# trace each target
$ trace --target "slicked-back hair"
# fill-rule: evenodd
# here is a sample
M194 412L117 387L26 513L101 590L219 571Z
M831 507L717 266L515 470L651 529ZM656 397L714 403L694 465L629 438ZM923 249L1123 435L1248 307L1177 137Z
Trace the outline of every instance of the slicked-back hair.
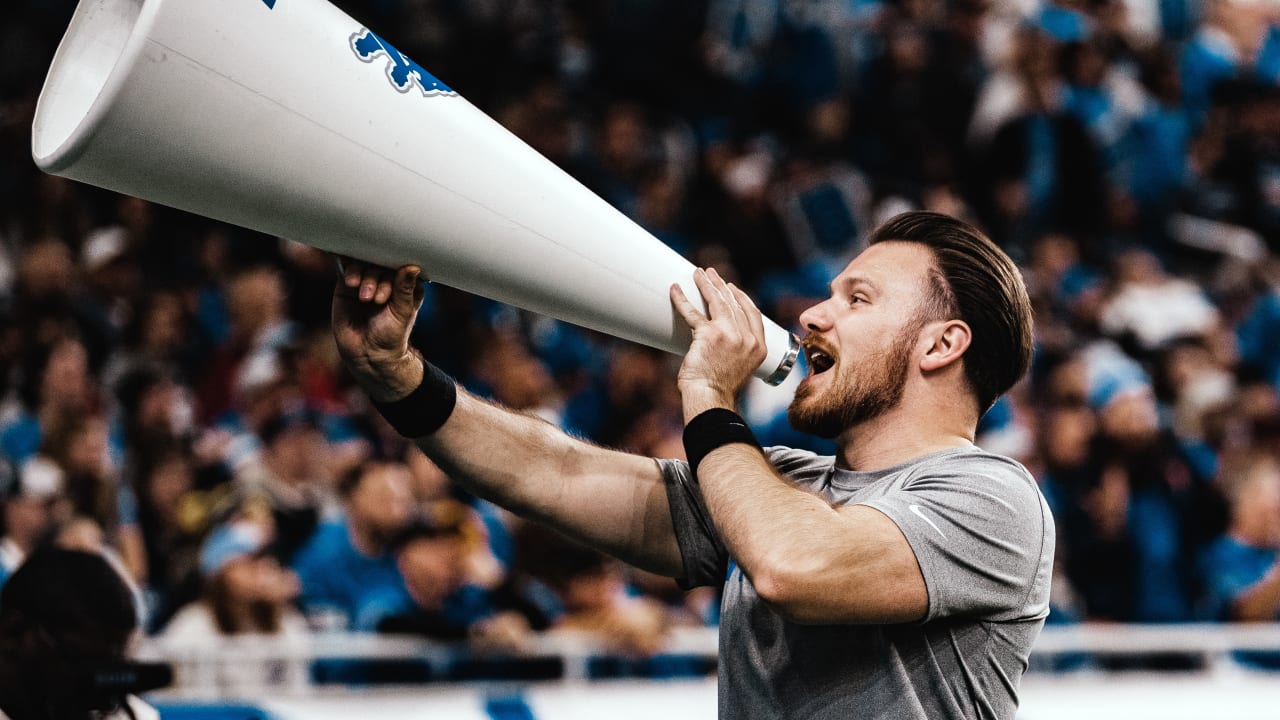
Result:
M1030 365L1033 346L1032 309L1020 271L1008 255L977 229L964 222L943 214L918 211L897 215L876 229L869 240L870 244L891 241L919 243L929 248L934 258L934 275L931 279L932 293L927 311L935 319L960 319L970 327L973 339L963 358L966 377L977 402L979 413L984 412L1026 373Z

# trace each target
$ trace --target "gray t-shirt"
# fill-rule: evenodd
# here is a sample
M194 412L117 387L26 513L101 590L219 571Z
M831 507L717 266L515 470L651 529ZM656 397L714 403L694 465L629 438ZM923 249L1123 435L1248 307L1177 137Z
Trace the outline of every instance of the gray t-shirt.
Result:
M877 509L898 524L918 559L928 593L928 611L922 622L891 625L804 625L786 621L758 597L751 583L727 554L687 463L661 460L672 515L684 562L684 587L724 583L720 631L719 694L720 717L738 720L774 718L919 720L1013 718L1017 707L1017 688L1031 648L1047 616L1055 534L1052 517L1033 478L1018 462L974 448L946 450L877 472L854 472L835 468L834 458L787 448L768 448L765 455L787 481L818 495L835 506L859 504Z

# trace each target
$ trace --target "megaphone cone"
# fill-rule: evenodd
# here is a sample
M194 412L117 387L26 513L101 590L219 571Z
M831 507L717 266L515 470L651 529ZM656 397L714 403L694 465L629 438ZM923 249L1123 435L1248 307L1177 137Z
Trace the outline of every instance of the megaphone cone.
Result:
M54 59L36 111L32 154L42 170L382 265L420 264L432 280L667 351L682 353L690 341L688 328L669 305L667 288L678 282L690 298L698 298L691 264L519 140L377 34L322 0L82 0ZM756 375L776 384L791 371L799 347L791 333L766 321L767 358Z

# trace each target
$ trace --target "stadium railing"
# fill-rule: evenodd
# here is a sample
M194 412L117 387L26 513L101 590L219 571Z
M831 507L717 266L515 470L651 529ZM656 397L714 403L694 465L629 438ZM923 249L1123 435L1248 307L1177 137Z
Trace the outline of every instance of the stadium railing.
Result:
M446 644L412 637L343 633L317 633L301 643L278 643L260 638L225 638L215 642L175 643L153 638L141 644L140 657L174 663L180 683L168 692L177 697L210 697L218 689L200 685L200 679L214 676L207 671L218 664L237 665L277 661L304 662L314 669L327 663L340 669L318 684L340 684L354 677L356 685L378 682L368 672L350 672L355 667L417 663L430 668L431 681L527 679L577 681L611 677L673 677L712 674L717 654L717 629L713 628L683 628L671 633L662 651L653 658L637 658L620 655L592 636L567 633L539 634L517 652L499 652L462 644ZM1032 653L1032 669L1058 671L1099 667L1088 660L1179 656L1190 661L1192 669L1212 673L1230 672L1241 667L1240 658L1260 653L1280 659L1280 624L1250 624L1138 625L1084 624L1046 627ZM521 671L522 663L542 663L544 669L533 675ZM549 674L544 670L547 661L555 665ZM391 673L403 682L404 673ZM477 674L477 662L486 668Z

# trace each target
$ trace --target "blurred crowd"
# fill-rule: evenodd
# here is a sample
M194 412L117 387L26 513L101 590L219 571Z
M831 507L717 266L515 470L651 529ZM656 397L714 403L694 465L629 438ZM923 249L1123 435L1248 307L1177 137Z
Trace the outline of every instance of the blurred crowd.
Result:
M1033 373L983 418L978 444L1021 460L1038 476L1060 527L1052 621L1280 620L1280 6L1267 0L352 0L338 3L672 248L748 288L770 317L791 328L879 222L912 207L946 212L978 223L1021 264L1038 315ZM669 627L717 622L717 593L642 574L525 523L466 493L383 423L341 368L327 325L334 260L292 238L271 238L40 173L30 160L30 126L43 76L75 4L72 0L10 0L0 10L0 415L1 579L40 543L107 550L143 591L146 629L179 643L258 633L290 641L333 629L411 633L511 648L538 632L591 633L636 658L656 651ZM602 444L662 457L681 457L681 412L673 378L680 359L431 284L414 341L472 391ZM765 443L831 450L786 426L786 388L749 391L743 409ZM228 685L306 683L305 671L287 666L229 668Z

